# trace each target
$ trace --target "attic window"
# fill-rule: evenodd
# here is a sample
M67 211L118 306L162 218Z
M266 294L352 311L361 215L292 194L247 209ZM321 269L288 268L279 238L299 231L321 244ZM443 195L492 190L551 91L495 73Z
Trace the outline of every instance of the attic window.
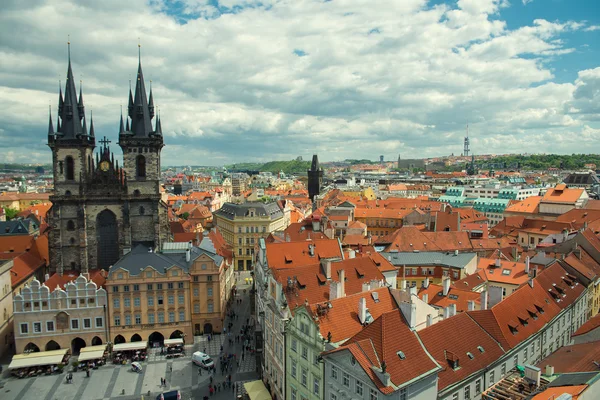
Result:
M484 353L485 351L483 347L481 346L477 346L477 350L478 349L480 353Z
M518 333L518 325L514 322L510 321L508 324L509 329L512 334L515 335Z
M471 358L471 360L474 359L474 355L470 352L468 352L466 353L470 360Z
M507 276L511 274L511 270L507 269L503 269L502 271L502 275L503 275Z
M379 303L379 301L378 292L372 292L372 296L375 303Z
M406 357L404 353L402 352L404 351L399 351L396 353L401 360L404 360Z

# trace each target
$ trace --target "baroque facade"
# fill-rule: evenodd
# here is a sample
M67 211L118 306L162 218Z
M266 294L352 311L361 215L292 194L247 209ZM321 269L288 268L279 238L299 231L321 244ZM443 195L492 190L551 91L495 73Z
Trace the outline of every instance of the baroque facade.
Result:
M130 88L128 110L125 124L121 115L119 138L119 145L124 153L121 167L110 150L108 139L100 140L101 150L95 154L96 142L92 117L88 126L81 86L77 96L69 54L67 77L64 96L61 88L58 104L58 117L56 130L50 115L48 134L48 145L52 151L54 193L50 199L53 205L49 213L49 237L50 271L77 270L84 272L98 268L107 269L134 246L141 244L150 247L158 246L168 239L167 207L161 202L160 185L160 152L164 145L160 117L153 126L152 120L155 115L152 90L147 98L141 64L139 63L134 96Z

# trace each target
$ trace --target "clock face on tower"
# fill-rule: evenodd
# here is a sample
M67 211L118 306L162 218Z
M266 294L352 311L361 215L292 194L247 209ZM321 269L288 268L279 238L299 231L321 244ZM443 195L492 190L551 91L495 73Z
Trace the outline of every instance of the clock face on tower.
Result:
M100 169L105 172L109 170L110 165L108 161L102 161L99 165Z

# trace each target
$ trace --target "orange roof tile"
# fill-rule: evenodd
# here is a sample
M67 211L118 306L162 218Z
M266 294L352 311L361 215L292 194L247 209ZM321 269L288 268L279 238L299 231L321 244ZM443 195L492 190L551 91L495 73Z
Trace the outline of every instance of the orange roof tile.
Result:
M534 396L529 398L531 400L543 400L556 399L563 394L568 394L572 396L568 397L573 400L577 400L582 393L588 388L588 384L584 385L562 386L556 387L552 387L546 388L540 393L535 394Z
M528 281L529 277L527 273L525 273L525 263L510 261L502 259L500 261L500 267L495 267L498 259L484 258L480 258L478 262L478 269L482 270L485 274L486 280L490 282L505 283L505 284L520 285Z
M566 188L566 185L562 184L558 184L555 188L549 188L542 198L541 202L548 203L565 203L572 204L576 202L582 195L585 191L585 189L571 188Z
M13 266L11 269L11 284L13 288L22 283L34 274L45 265L45 262L38 257L34 252L27 252L19 255L13 259Z
M486 283L487 281L486 275L484 271L478 268L473 274L469 275L462 279L453 282L452 286L459 289L468 290L473 290L478 287Z
M402 385L420 376L439 371L440 367L427 353L418 339L415 332L410 330L399 311L392 311L383 314L372 323L348 340L343 346L325 353L326 355L342 351L349 351L354 357L377 388L384 394L391 394L394 390L392 386L384 386L370 366L381 368L381 362L385 362L392 383L396 386ZM404 355L403 359L398 355L399 351Z
M324 239L322 240L314 240L298 242L266 243L266 251L269 268L273 269L288 268L318 263L321 258L343 258L339 241L336 239ZM310 255L309 249L309 245L314 246L313 256Z
M443 293L443 285L429 284L428 288L421 287L418 293L419 297L423 300L423 295L427 293L428 299L428 304L440 308L446 308L452 304L456 304L456 311L461 312L468 311L468 305L469 301L473 301L478 305L480 302L480 293L459 289L455 285L449 289L448 295L444 296Z
M579 327L579 329L572 334L573 337L583 335L588 333L600 327L600 312Z
M326 339L331 331L332 343L337 343L350 337L358 333L363 327L358 317L358 307L359 299L365 298L366 302L366 307L374 320L384 313L398 308L396 303L388 288L384 287L367 292L363 292L330 301L331 307L327 305L322 305L322 309L327 311L321 315L319 312L319 307L315 304L310 305L311 313L318 318L318 324L321 335ZM377 301L373 298L373 293L377 293Z
M505 209L505 212L526 213L533 214L538 213L539 209L539 204L543 197L540 196L531 196L510 206Z
M564 346L560 348L537 364L538 367L542 368L548 365L554 366L555 373L590 372L598 372L598 366L594 364L594 361L600 360L600 341Z
M66 284L76 279L80 275L80 271L66 271L61 275L56 273L49 277L49 279L43 282L50 290L54 290L57 286L64 290ZM103 287L106 281L107 273L105 270L99 269L101 270L94 270L90 271L89 276L89 281L96 283L98 288Z
M472 374L486 368L504 355L503 348L466 314L461 313L430 326L418 332L424 346L434 359L443 367L438 376L438 390L441 390L468 377ZM453 361L458 360L458 368L453 368L449 361L449 352ZM448 334L451 333L468 332L468 335L456 334ZM468 354L472 354L472 359Z

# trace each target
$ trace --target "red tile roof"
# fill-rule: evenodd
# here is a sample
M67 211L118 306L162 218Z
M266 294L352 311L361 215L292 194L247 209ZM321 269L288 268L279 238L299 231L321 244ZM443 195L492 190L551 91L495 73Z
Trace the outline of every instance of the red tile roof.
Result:
M349 351L357 361L376 387L385 394L391 394L394 390L392 386L384 386L371 367L381 368L381 363L385 361L387 372L393 385L400 386L418 377L439 371L440 367L425 350L414 332L410 330L399 311L393 311L383 314L372 323L348 340L343 346L325 353L326 355L342 351ZM398 352L402 352L404 359L399 356Z
M35 252L27 252L19 255L13 259L13 266L11 269L11 284L13 288L16 287L25 281L45 265L45 262L39 258Z
M505 209L505 212L510 213L510 212L519 213L534 214L538 213L539 209L539 204L542 199L542 196L531 196L510 206Z
M336 343L345 340L361 331L363 327L358 317L359 301L363 297L366 301L366 307L373 318L376 319L384 313L397 309L399 309L387 286L367 292L363 292L330 301L331 307L330 309L327 304L320 303L321 309L325 310L324 314L319 313L319 308L317 304L310 305L310 310L313 315L319 318L317 322L321 334L324 338L328 338L328 333L331 332L331 342ZM378 301L374 300L373 293L377 294Z
M567 274L560 265L556 264L539 273L532 288L528 283L523 285L510 295L490 309L485 310L469 311L468 314L484 329L501 344L504 349L511 349L537 332L546 324L552 320L570 300L579 296L584 289L581 284L565 289L567 296L563 305L559 303L547 291L544 287L547 281L546 277L539 280L539 277L552 268L558 268L548 274L550 279L558 274Z
M542 198L542 203L561 203L574 204L582 195L585 191L585 189L571 188L567 188L565 184L560 184L553 188L549 188Z
M473 274L469 275L462 279L453 282L453 286L459 289L468 290L472 290L484 284L488 281L485 273L482 269L477 269Z
M61 275L56 273L49 277L50 278L43 283L51 290L53 290L57 287L60 287L61 289L65 289L65 285L70 282L75 280L81 273L78 271L66 271ZM89 274L89 281L94 282L98 288L103 287L106 281L107 274L106 270L92 270Z
M274 269L289 268L318 263L321 258L342 258L342 251L338 239L324 239L322 240L315 240L296 242L270 243L266 243L266 252L269 268ZM310 256L309 245L314 246L314 255Z
M461 313L430 326L418 332L424 346L431 355L443 368L438 375L438 390L442 390L468 377L472 374L486 368L500 358L505 353L496 341L466 314ZM455 369L449 360L458 361L458 365ZM465 335L459 334L459 332L469 333ZM468 354L472 354L472 359Z
M476 304L480 304L480 293L459 289L451 286L449 290L448 295L444 296L443 293L443 285L429 284L428 288L421 287L418 293L419 298L423 299L423 295L427 293L428 299L428 304L440 308L446 308L452 304L456 304L456 311L461 312L468 311L468 302L473 300Z
M324 275L323 267L319 264L315 264L300 266L292 268L272 270L274 278L285 288L288 286L288 278L295 278L298 284L294 286L293 290L286 290L285 294L290 308L291 309L303 304L308 300L308 304L314 304L329 301L330 287ZM360 257L331 263L331 279L339 282L339 270L345 270L345 294L350 295L362 292L362 283L368 283L372 280L384 281L385 278L374 261L369 257Z
M600 341L566 346L560 348L537 364L538 368L543 368L547 365L553 366L555 373L591 372L598 372L598 367L594 362L600 360Z
M434 243L443 251L453 251L457 250L462 251L470 251L474 248L471 243L467 232L437 231L439 232L425 232L421 233L427 238L427 247L430 243Z
M600 327L600 312L579 327L579 329L572 334L573 337L583 335L588 333Z
M528 281L528 275L525 271L525 263L510 261L502 259L500 261L500 267L495 267L498 259L480 258L478 264L478 268L484 272L486 277L485 279L490 282L494 282L517 285L518 286Z

